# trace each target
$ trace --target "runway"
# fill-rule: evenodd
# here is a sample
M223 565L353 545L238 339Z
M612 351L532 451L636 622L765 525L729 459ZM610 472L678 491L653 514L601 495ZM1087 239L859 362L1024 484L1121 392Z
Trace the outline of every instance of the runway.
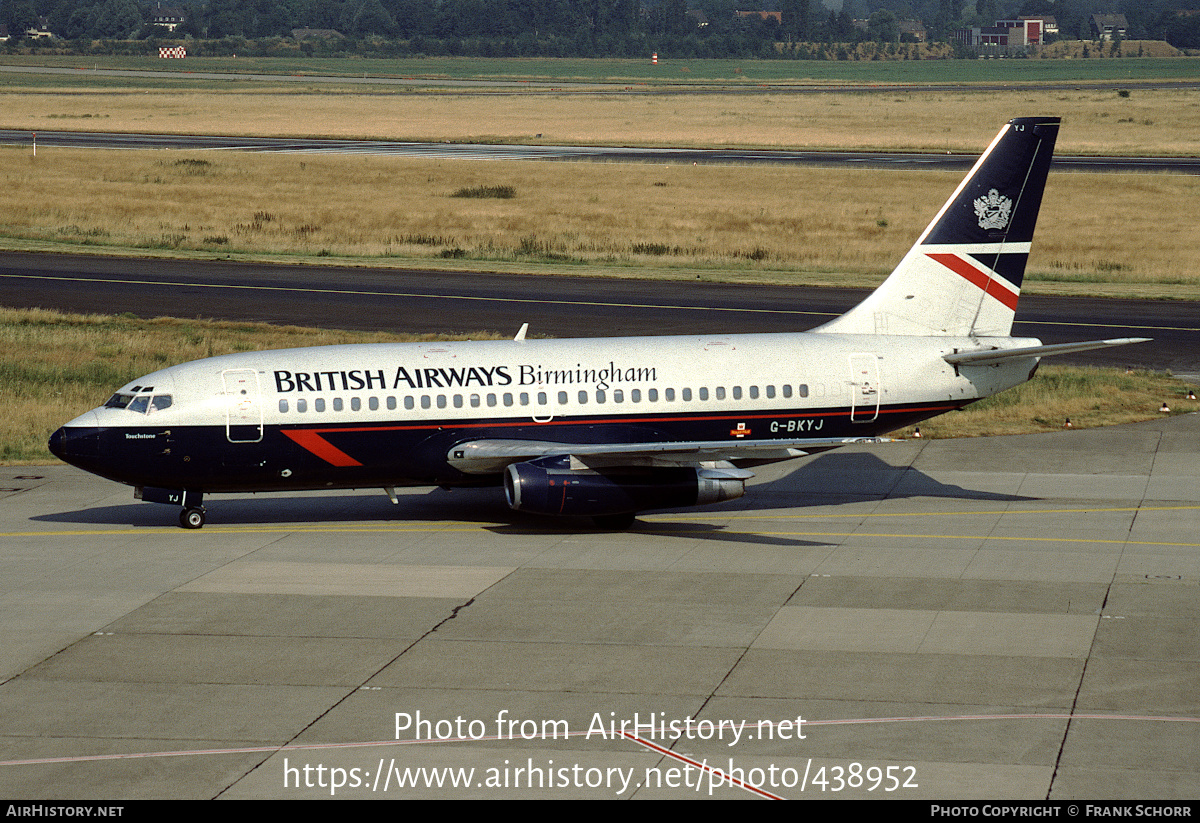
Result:
M591 146L426 143L395 141L152 134L131 134L95 132L37 131L36 143L43 147L103 149L151 149L205 151L243 151L273 153L384 155L462 160L572 160L579 161L672 163L676 164L845 166L890 169L969 170L979 155L919 152L809 151ZM1108 172L1166 172L1200 174L1200 157L1110 156L1057 155L1052 166L1059 171ZM0 129L0 145L34 146L35 135L31 131Z
M129 490L62 466L0 468L0 571L7 583L0 607L8 638L0 652L0 794L52 799L524 797L553 798L813 797L1031 799L1190 799L1200 783L1200 598L1200 415L1114 428L963 441L919 441L846 449L763 469L745 498L722 507L645 515L628 534L599 533L513 514L495 490L409 490L394 508L380 492L212 498L210 525L201 531L175 529L172 508L133 501Z

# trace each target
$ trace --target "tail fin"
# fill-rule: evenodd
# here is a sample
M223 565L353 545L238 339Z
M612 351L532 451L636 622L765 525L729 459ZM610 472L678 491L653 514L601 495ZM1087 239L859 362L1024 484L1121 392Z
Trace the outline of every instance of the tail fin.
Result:
M1060 121L1057 117L1015 118L1006 125L894 271L867 299L844 315L820 327L816 332L937 336L1009 336Z

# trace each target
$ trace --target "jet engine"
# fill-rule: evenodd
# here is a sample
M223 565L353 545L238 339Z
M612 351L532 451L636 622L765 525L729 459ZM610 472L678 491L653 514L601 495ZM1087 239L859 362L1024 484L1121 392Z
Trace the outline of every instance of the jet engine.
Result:
M739 498L745 493L744 482L752 473L734 468L660 467L617 467L598 469L574 466L569 455L558 455L509 465L503 478L509 507L519 511L549 515L577 515L601 518L612 515L625 515L644 510L704 505Z

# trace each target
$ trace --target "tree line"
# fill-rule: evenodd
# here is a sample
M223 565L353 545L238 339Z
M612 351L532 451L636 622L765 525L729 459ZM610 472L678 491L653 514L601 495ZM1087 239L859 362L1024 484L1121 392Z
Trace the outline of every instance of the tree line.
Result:
M1114 0L844 0L840 11L830 11L818 0L767 0L761 8L779 14L736 14L748 5L734 0L335 0L190 0L178 3L131 0L3 0L0 17L19 46L20 33L44 20L55 35L84 50L91 40L132 41L151 39L260 40L290 37L295 29L335 30L343 40L308 40L305 52L360 51L401 54L454 54L496 56L645 56L656 50L679 57L793 57L811 54L800 48L781 48L779 44L809 43L900 42L899 19L923 20L931 39L946 40L954 28L965 25L991 25L997 18L1042 13L1057 15L1064 38L1088 39L1087 22L1090 13L1114 11ZM1126 39L1165 39L1180 47L1200 47L1200 0L1115 0L1115 10L1124 12L1131 23ZM156 10L179 9L186 21L172 32L153 23ZM1178 13L1191 6L1198 14Z

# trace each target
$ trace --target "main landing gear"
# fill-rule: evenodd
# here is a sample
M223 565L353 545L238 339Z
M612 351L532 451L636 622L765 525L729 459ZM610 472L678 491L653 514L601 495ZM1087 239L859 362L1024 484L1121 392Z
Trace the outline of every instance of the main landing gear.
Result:
M204 525L206 512L203 506L195 506L182 509L179 515L180 526L187 529L199 529Z

